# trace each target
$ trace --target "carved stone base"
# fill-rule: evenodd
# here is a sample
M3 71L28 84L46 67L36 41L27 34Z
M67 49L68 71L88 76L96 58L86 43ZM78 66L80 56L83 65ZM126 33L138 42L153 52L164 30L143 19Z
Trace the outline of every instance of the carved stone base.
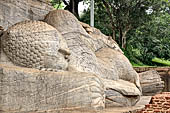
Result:
M104 94L104 87L101 81L98 77L93 74L86 73L82 72L49 72L41 71L34 69L22 68L13 66L11 67L4 65L0 64L0 111L4 113L46 113L44 112L53 113L67 113L71 112L74 113L79 111L84 112L82 111L86 111L94 113L103 109L105 105L104 104L105 99Z

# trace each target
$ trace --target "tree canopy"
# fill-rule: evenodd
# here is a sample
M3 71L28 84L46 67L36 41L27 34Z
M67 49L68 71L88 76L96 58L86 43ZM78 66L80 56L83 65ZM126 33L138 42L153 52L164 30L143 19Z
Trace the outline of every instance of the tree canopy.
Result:
M124 51L126 56L130 59L131 62L139 64L156 65L158 65L152 62L152 59L156 57L161 58L166 60L170 60L170 1L168 0L95 0L95 27L100 29L104 34L112 36L114 40L118 41L117 42ZM84 11L83 15L79 16L79 13L77 17L82 21L89 24L90 20L90 9ZM69 3L71 5L71 1L73 1L78 4L80 2L84 0L68 0L70 1L66 3L66 7L67 7ZM76 15L73 11L73 7L70 7L72 10L68 9ZM90 0L85 0L83 1L86 2L90 2ZM66 1L62 0L60 0L64 3Z
M52 5L55 6L57 4L58 5L57 9L61 6L62 2L65 6L64 9L67 10L68 10L74 14L77 18L79 18L79 14L78 7L79 2L84 1L82 0L51 0Z

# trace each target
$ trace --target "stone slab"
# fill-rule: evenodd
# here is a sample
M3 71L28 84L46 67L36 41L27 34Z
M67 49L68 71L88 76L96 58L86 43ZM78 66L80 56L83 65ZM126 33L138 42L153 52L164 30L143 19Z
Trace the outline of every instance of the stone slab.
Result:
M100 112L104 107L104 87L101 81L96 75L88 73L80 72L50 72L35 70L37 69L22 68L14 66L9 66L0 64L0 109L1 113L58 113L76 113L73 111L87 111L90 113L94 113L99 110Z

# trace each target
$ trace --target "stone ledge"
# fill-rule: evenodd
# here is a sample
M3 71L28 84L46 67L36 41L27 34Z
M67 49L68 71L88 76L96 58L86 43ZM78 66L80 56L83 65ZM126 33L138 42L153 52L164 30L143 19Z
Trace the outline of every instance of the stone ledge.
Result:
M14 66L9 66L0 64L0 109L1 113L41 113L45 112L52 113L59 113L63 112L70 113L75 113L79 111L88 111L88 113L93 113L99 110L104 108L104 87L101 81L96 75L88 73L80 72L54 72L40 71L36 69L22 68Z

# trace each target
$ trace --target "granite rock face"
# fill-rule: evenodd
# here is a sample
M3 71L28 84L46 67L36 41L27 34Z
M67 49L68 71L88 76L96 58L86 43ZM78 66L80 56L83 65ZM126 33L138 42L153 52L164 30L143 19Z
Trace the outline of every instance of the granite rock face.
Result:
M102 82L96 75L88 73L78 72L53 72L41 71L34 69L23 68L12 66L4 65L0 64L0 86L1 84L0 91L0 109L1 113L58 113L75 113L79 111L84 113L85 112L94 113L101 109L103 109L105 105L104 106L105 99L104 86Z
M162 81L161 77L158 72L154 70L149 70L151 71L147 71L145 72L139 73L141 86L142 87L142 91L143 95L150 96L152 96L158 94L162 92L164 87L165 87L165 85L164 81Z
M117 44L113 40L109 40L107 36L103 35L101 32L94 28L90 28L92 29L90 34L88 34L87 29L83 29L87 26L82 23L79 22L70 12L62 10L54 10L56 11L52 11L46 16L45 21L46 22L56 28L62 34L66 41L71 52L69 66L73 67L75 70L83 72L88 72L93 73L106 80L112 80L116 85L115 81L119 80L123 80L122 85L127 85L129 84L124 84L126 81L130 83L129 85L132 86L131 83L134 84L132 88L133 89L131 93L128 92L124 86L122 89L118 88L120 87L116 87L110 85L108 88L114 90L112 93L114 94L114 92L119 92L121 96L122 94L122 99L124 99L129 102L121 101L115 101L118 103L124 105L133 105L139 100L141 93L141 88L139 79L139 75L134 70L128 59L123 55L123 53ZM126 96L128 95L128 97L132 97L132 101L128 100ZM124 90L127 94L127 95L122 92L119 90ZM112 98L112 102L113 100L117 98ZM114 97L118 97L116 94ZM107 93L106 96L107 98Z
M68 62L66 58L67 55L70 54L66 42L62 36L55 28L51 26L46 23L39 21L24 21L16 24L8 28L8 30L4 32L3 36L1 38L1 47L3 51L6 55L10 61L16 65L23 67L35 68L40 69L44 68L60 70L66 70L68 67Z
M92 72L96 73L96 71L99 75L97 64L97 59L94 53L91 48L90 49L84 40L84 36L88 35L79 22L77 18L70 13L71 12L60 10L54 10L56 11L52 11L46 16L45 21L46 22L54 27L62 34L66 41L71 52L69 65L78 71L85 72Z
M139 101L141 93L140 91L134 84L121 79L116 81L106 79L102 81L104 81L104 84L106 88L105 93L106 97L105 101L106 99L106 109L107 107L124 106L132 106L134 105Z
M84 112L90 112L94 113L99 111L108 106L132 106L139 100L141 93L141 88L138 74L133 70L132 66L121 50L116 42L109 37L104 35L97 29L80 22L78 20L74 15L67 11L61 10L49 11L53 9L47 3L39 0L21 1L22 0L5 0L0 1L0 5L15 7L16 11L11 9L7 13L3 10L7 7L0 7L3 9L0 14L0 19L5 21L0 21L0 25L6 29L8 27L3 33L0 44L0 86L1 90L0 97L0 111L7 113L39 113L39 112L43 113L47 112L52 113L70 112L75 113L79 111ZM18 10L21 16L17 16L13 15L13 11L17 12ZM22 8L25 4L30 7L27 9ZM46 16L42 23L42 21L36 21L43 19L45 14ZM13 21L12 17L18 20L17 21ZM47 71L41 71L42 67ZM37 68L35 69L28 69L30 68ZM51 71L58 71L56 72L49 72Z
M53 8L49 2L51 1L47 0L0 0L0 26L1 26L5 29L6 29L10 26L16 23L26 20L43 20L45 15L50 11L54 9Z
M99 60L99 62L103 62L104 65L107 66L108 71L109 70L113 70L114 74L115 72L117 76L118 74L119 79L126 80L124 81L129 81L131 83L135 84L138 89L141 90L140 82L139 80L139 76L135 70L133 68L129 61L123 54L116 50L108 48L104 48L100 49L100 50L96 52L96 55ZM113 76L111 74L106 75L107 73L106 74L105 79L107 79L114 80Z
M67 43L71 53L69 65L78 71L86 72L90 72L98 75L103 78L105 78L105 74L107 73L111 74L112 78L115 80L119 79L118 75L113 72L112 70L108 70L108 69L104 67L98 62L98 58L96 57L95 52L96 52L103 48L109 47L113 49L118 48L120 49L115 42L110 41L112 40L107 40L108 38L107 36L103 35L102 34L99 30L93 29L93 32L90 36L86 31L83 27L83 26L74 15L67 11L61 10L54 10L56 11L51 11L46 17L44 21L50 25L51 25L57 29L63 36Z

